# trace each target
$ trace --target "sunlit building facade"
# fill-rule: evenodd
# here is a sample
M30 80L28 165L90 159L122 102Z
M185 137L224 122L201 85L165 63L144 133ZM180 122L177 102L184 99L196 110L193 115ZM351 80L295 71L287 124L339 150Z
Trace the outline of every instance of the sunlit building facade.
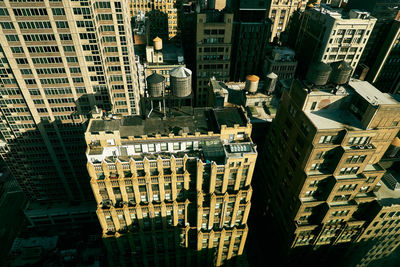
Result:
M88 170L91 178L90 182L98 205L97 212L102 228L110 265L158 266L221 265L242 255L248 231L247 220L251 205L250 201L252 193L251 182L257 155L256 148L251 139L251 125L242 109L234 108L223 109L195 109L192 116L180 114L161 120L154 115L145 120L137 116L124 117L111 120L99 117L91 120L85 136L87 144Z

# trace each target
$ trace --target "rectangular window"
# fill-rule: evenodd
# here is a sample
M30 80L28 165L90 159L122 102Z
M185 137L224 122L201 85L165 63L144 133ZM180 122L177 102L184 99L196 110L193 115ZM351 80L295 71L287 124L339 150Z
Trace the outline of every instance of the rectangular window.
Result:
M181 145L179 142L175 142L174 144L173 142L173 149L176 150L180 150L181 148L180 149Z
M319 144L323 144L332 143L336 138L336 136L321 136L319 142Z
M139 143L139 145L135 145L134 148L136 153L141 153L142 151L142 147Z
M161 143L161 151L167 151L168 149L168 144L166 143Z

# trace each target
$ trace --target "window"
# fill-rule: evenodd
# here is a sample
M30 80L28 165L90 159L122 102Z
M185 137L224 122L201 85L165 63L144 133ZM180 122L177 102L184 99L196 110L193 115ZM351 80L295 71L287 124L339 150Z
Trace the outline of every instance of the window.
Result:
M155 144L149 144L148 147L148 151L151 152L155 152Z
M368 191L370 187L369 186L365 186L360 188L360 192L367 192Z
M294 118L295 117L297 112L292 104L291 106L290 104L289 109L289 114Z
M193 142L186 142L186 149L188 150L193 149Z
M168 150L168 146L167 143L161 143L161 151L167 151Z
M352 174L356 174L358 172L359 168L360 167L349 167L347 168L342 168L340 171L340 175Z
M360 163L364 162L364 161L366 157L366 155L352 155L354 156L350 156L346 159L346 163Z
M307 136L309 134L310 130L310 126L308 125L303 121L302 122L300 128L305 136Z
M320 151L322 152L317 152L317 153L315 157L316 160L323 159L325 157L326 153L326 151Z
M324 144L331 143L336 140L336 136L321 136L319 142L319 144Z
M348 141L348 145L361 145L368 144L371 138L372 137L365 136L363 137L350 137Z

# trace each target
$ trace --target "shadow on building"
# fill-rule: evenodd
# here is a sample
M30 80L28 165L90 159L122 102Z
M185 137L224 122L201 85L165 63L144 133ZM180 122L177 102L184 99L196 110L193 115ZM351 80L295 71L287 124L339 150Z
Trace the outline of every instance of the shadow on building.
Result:
M221 235L221 231L213 231L215 230L201 232L201 237L208 236L209 243L205 243L200 239L197 238L198 234L196 227L185 227L184 225L170 226L166 226L170 217L166 216L157 221L157 219L150 219L151 223L143 219L127 227L127 230L117 232L109 236L103 234L103 239L107 254L107 262L108 266L145 266L145 267L158 266L248 266L247 260L245 255L237 255L227 259L221 257L218 252L220 246L226 253L230 248L224 248L231 242L220 242ZM217 264L217 258L221 259L221 264ZM217 247L209 248L215 244L219 243ZM239 246L240 238L237 243L232 243ZM140 230L141 224L144 229ZM218 229L224 232L226 230ZM202 246L200 250L197 247Z

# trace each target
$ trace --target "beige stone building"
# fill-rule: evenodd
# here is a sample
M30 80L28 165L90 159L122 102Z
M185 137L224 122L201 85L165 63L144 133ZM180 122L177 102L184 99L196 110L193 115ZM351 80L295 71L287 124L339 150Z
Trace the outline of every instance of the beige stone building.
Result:
M268 195L264 200L265 208L276 221L276 225L284 244L290 244L291 249L306 246L312 249L324 245L332 246L352 242L358 242L370 223L371 216L378 214L369 209L365 210L365 205L369 205L378 198L374 192L385 171L379 162L399 130L400 102L390 95L382 93L368 82L351 79L348 83L332 82L328 83L310 79L306 81L295 80L289 91L284 90L276 117L268 135L264 151L266 156L261 158L260 163L260 175L263 179L256 179L254 186L256 199L261 201L260 194Z
M83 155L79 153L84 146L83 133L90 110L96 105L101 109L127 115L137 114L139 110L139 95L134 57L133 44L127 2L115 0L105 2L93 0L87 1L46 1L4 1L0 2L0 46L1 97L0 101L1 111L1 154L30 200L50 201L61 200L77 200L87 199L85 191L89 188L84 181L87 176L80 162Z
M306 0L272 0L268 1L269 2L268 17L272 20L271 33L271 37L270 41L272 42L275 36L279 37L282 32L285 31L287 25L294 11L298 9L304 11L305 8L308 1Z
M129 0L130 10L130 14L132 17L137 16L140 12L144 12L150 19L148 23L150 23L150 39L159 36L166 40L170 40L176 37L178 33L178 27L177 16L178 18L177 0L165 0L161 1L153 0Z
M295 47L296 55L300 64L305 74L311 62L321 62L328 63L345 60L354 70L356 68L376 22L376 18L372 17L368 12L356 10L350 10L348 14L339 9L321 5L305 10L301 20L300 30L296 42Z
M215 10L208 10L196 15L196 35L195 42L196 56L195 60L196 64L195 98L197 106L203 106L207 103L208 90L209 86L208 85L210 77L214 77L219 80L224 81L230 81L230 71L232 43L233 14L226 13Z
M88 161L87 166L91 178L90 182L98 205L97 211L109 257L109 266L189 266L193 264L208 266L214 265L219 266L242 254L248 232L247 220L251 205L250 201L252 193L251 181L257 156L256 148L250 137L252 128L243 110L239 108L226 108L222 109L193 109L193 115L175 112L173 117L162 120L154 114L147 119L137 116L112 119L102 118L100 114L90 121L85 137L88 145L86 153Z

